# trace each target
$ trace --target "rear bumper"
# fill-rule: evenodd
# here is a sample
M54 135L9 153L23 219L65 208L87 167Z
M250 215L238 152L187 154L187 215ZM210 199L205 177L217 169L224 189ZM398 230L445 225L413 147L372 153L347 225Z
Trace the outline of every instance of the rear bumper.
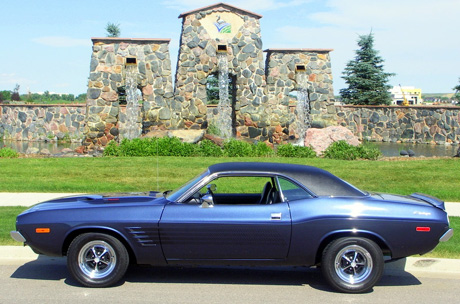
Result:
M24 243L26 242L26 240L22 235L20 232L16 231L12 231L11 230L10 235L14 240L19 242Z
M441 242L445 242L449 240L453 235L453 229L451 228L443 234L439 240Z

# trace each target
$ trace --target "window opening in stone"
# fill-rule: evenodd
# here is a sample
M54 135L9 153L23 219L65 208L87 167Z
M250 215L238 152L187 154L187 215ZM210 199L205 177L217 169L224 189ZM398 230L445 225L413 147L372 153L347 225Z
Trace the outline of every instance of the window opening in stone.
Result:
M137 59L134 57L127 57L126 60L126 65L136 65L137 63Z
M217 46L217 52L222 53L227 53L227 45L223 45L221 44Z

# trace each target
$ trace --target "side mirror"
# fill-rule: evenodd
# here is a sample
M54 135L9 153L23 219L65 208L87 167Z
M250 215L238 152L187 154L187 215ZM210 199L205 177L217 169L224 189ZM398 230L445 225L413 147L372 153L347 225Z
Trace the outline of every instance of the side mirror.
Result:
M212 194L204 194L201 199L202 201L201 208L212 208L214 205L213 198Z
M207 184L208 193L210 192L214 192L218 189L217 188L216 184L209 184L208 186Z

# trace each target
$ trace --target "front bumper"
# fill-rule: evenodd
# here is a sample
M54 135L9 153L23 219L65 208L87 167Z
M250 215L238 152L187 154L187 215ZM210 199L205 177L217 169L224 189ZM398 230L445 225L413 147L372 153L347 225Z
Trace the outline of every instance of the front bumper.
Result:
M439 242L445 242L449 240L453 235L453 229L451 228L443 234L439 240Z
M14 240L19 242L24 243L26 242L26 240L22 235L20 232L16 231L12 231L11 230L10 235Z

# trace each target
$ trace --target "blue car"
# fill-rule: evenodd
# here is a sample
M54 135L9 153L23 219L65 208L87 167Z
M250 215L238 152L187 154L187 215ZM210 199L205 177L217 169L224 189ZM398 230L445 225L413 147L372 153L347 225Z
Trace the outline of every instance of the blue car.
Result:
M51 256L67 256L68 269L74 278L86 287L108 287L121 280L130 264L147 264L156 266L175 265L244 265L261 266L288 265L307 266L320 265L323 275L333 288L341 292L356 293L369 291L381 278L385 262L431 251L442 241L447 241L453 234L443 202L431 196L415 193L409 196L364 192L326 171L314 167L290 164L241 162L215 164L175 191L102 195L87 195L62 198L37 204L17 217L16 230L10 233L13 238L31 247L36 253Z

